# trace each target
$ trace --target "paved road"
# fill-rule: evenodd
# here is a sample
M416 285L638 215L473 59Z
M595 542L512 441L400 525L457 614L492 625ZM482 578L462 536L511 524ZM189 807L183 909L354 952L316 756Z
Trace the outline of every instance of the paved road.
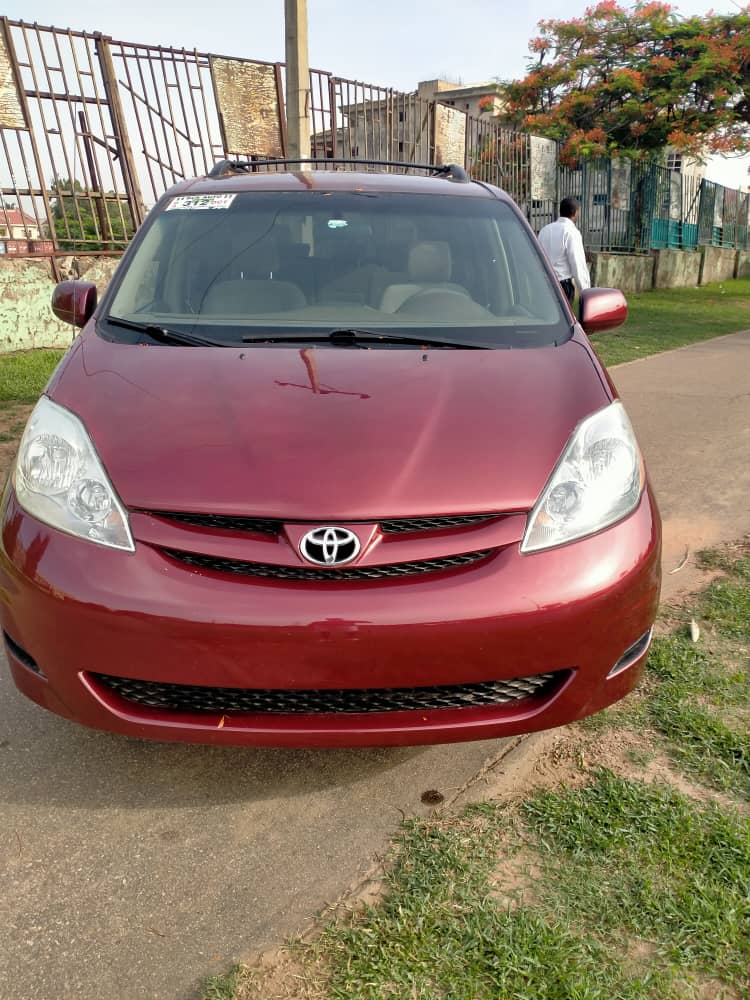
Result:
M308 923L315 912L365 872L404 812L420 812L420 793L432 787L455 792L508 745L497 742L427 749L319 752L219 749L139 742L84 730L44 712L17 695L2 664L0 668L0 999L15 1000L195 1000L197 981L208 972L222 971L250 949L270 947ZM666 521L665 568L676 566L685 550L750 532L750 332L619 367L613 374L638 431ZM690 566L666 579L669 596L692 580Z
M736 539L750 532L750 330L616 367L611 374L631 417L644 453L661 510L664 527L664 579L661 598L668 600L700 584L701 575L696 569L691 555L701 548ZM688 548L691 554L686 568L673 575L668 572L680 564Z

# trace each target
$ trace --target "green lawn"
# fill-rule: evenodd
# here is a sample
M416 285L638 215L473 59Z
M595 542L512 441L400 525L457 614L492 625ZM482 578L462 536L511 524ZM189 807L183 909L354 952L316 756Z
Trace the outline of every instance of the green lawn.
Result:
M630 314L625 325L617 330L593 337L592 341L602 361L609 366L718 336L750 328L750 278L699 287L652 291L627 295Z
M12 401L16 402L33 403L37 400L64 352L60 350L33 350L25 352L0 356L0 402Z
M236 969L209 982L204 996L213 1000L387 1000L686 1000L699 997L732 1000L750 996L750 768L750 559L704 552L703 562L726 573L672 616L674 631L655 640L646 680L635 695L569 732L571 753L564 782L533 790L518 802L473 804L457 814L438 810L431 817L406 820L394 844L381 902L330 920L314 942L291 944L287 959L272 971ZM700 626L700 638L692 642L687 626L693 618Z

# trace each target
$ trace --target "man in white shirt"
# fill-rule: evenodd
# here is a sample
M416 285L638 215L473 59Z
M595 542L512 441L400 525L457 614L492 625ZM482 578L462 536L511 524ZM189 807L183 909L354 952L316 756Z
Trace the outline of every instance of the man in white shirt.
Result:
M538 238L556 274L566 296L572 305L577 287L579 292L592 287L584 252L582 237L575 223L578 217L580 205L575 197L565 197L560 204L560 214L558 220L542 228Z

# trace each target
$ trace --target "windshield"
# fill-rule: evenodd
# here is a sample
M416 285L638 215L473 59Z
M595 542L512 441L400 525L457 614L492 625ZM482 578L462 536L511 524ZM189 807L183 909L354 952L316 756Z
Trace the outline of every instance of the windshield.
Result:
M278 191L177 196L149 221L137 247L115 279L114 293L105 311L112 317L235 344L256 334L327 335L331 330L351 329L415 335L432 331L442 337L484 342L494 346L534 346L566 340L571 327L541 261L539 248L508 205L490 198L370 192ZM106 323L106 335L123 341L137 335Z

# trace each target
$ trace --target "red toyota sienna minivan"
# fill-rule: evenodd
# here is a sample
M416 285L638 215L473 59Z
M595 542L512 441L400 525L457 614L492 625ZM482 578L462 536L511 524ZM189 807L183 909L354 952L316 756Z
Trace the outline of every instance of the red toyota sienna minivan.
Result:
M18 688L42 706L85 725L134 736L223 744L318 746L433 743L506 736L564 724L606 707L634 688L647 655L660 586L660 521L630 422L585 334L620 325L628 308L618 290L584 291L577 321L521 212L504 193L453 168L408 173L287 166L270 171L224 161L205 178L182 183L162 197L136 236L98 306L93 284L65 281L53 293L54 313L82 328L30 417L2 503L0 610L7 657Z

